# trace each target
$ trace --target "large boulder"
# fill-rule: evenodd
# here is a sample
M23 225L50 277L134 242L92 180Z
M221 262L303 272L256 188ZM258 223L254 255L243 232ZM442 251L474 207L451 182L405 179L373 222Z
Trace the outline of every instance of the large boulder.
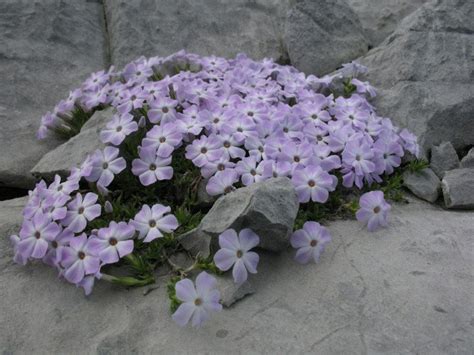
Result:
M199 251L201 256L208 256L210 247L218 248L218 236L227 229L233 229L238 232L244 228L251 228L260 238L260 248L276 252L284 250L289 244L289 239L292 232L299 205L296 193L289 178L274 178L245 187L220 197L202 220L199 226L194 230L184 235L180 239L182 245L189 251L195 254Z
M369 67L367 79L380 90L374 103L380 114L390 117L399 125L407 127L420 137L423 153L427 154L430 147L449 140L458 149L474 144L474 45L474 2L470 0L446 0L442 1L429 2L404 19L395 32L391 35L378 47L370 51L365 57L361 58L361 62Z
M348 4L352 8L359 18L363 28L371 46L374 47L383 41L389 35L394 31L401 21L404 18L429 0L347 0Z
M342 64L350 61L366 53L368 49L368 44L357 16L344 0L297 0L287 13L285 29L285 42L291 64L303 72L320 75L333 71Z
M127 63L141 55L150 56L167 56L182 49L203 55L214 55L226 57L233 57L242 51L254 60L270 56L276 60L284 60L285 54L282 39L283 18L288 0L259 0L255 1L239 0L179 0L175 1L159 0L104 0L109 37L112 62L120 66Z
M39 353L169 353L242 353L393 354L406 353L435 354L471 354L474 347L472 316L474 284L472 269L473 262L474 222L472 214L451 212L412 198L409 204L393 204L390 227L370 234L354 220L332 222L328 226L333 238L317 265L300 265L293 260L294 250L275 255L261 252L258 273L250 278L256 294L211 317L202 329L181 328L171 321L166 290L167 277L157 279L157 288L145 296L143 287L127 289L99 281L90 297L84 297L81 290L58 279L56 271L39 263L24 267L13 264L8 238L0 238L0 249L3 253L0 262L0 345L5 354ZM9 219L7 210L0 201L0 220Z
M35 137L42 115L51 110L60 99L67 97L69 91L75 88L92 72L102 69L104 65L103 9L100 3L95 1L57 0L7 0L0 3L0 92L0 184L8 186L31 187L35 181L29 172L45 153L60 143L54 140L38 141Z
M56 173L65 178L69 173L71 168L80 166L88 156L96 150L105 148L105 144L102 143L99 136L100 132L105 126L112 115L112 109L110 108L103 111L96 111L81 129L80 133L70 139L66 142L52 150L43 156L39 162L35 165L31 171L32 175L38 178L42 178L49 179L53 178Z

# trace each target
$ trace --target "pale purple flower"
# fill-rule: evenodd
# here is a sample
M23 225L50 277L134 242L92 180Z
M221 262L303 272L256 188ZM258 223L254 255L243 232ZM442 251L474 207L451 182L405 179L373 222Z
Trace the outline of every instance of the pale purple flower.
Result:
M100 270L100 260L99 258L90 247L90 241L84 232L80 235L75 237L70 241L69 246L61 249L58 256L60 266L65 269L63 275L70 283L78 284L83 280L86 275L94 275Z
M163 233L172 233L179 225L177 219L174 215L170 214L172 208L159 204L155 204L151 208L147 205L143 205L140 211L130 223L139 233L139 238L144 240L144 242L150 242L155 239L163 237Z
M176 296L182 303L172 316L173 320L180 326L185 326L190 320L194 327L200 326L211 317L209 313L222 310L222 305L219 303L220 299L220 294L216 287L216 279L204 271L196 277L196 287L190 279L184 279L176 283L175 289L176 291Z
M295 260L302 264L306 264L311 261L318 262L321 254L324 250L326 245L331 241L331 237L329 231L318 223L313 221L304 222L303 228L295 231L291 237L290 241L293 248L297 249Z
M236 164L235 170L241 177L242 182L246 187L254 183L259 181L262 176L262 173L259 174L257 170L257 162L255 157L251 156L243 159Z
M28 261L28 257L24 257L19 251L18 248L18 244L20 241L20 237L16 235L11 235L10 237L10 241L12 245L14 254L13 261L18 264L25 265Z
M188 145L186 148L186 158L192 160L194 164L198 167L202 167L210 161L214 161L219 159L222 154L224 153L220 139L214 135L210 135L209 137L205 136L201 136L200 139L194 140L192 144Z
M165 124L163 123L173 122L176 118L176 112L175 108L178 103L177 101L166 97L158 97L155 101L150 102L150 109L147 114L150 122L154 123L158 123Z
M134 247L134 243L131 239L134 237L135 231L134 227L124 222L117 223L112 221L107 228L98 229L97 236L92 235L89 239L89 248L93 253L99 257L103 264L110 264L118 262L120 258L121 258L133 252Z
M227 169L223 171L218 171L214 176L210 178L206 186L206 190L209 195L213 196L222 194L226 194L231 192L236 188L232 185L239 180L239 177L235 170Z
M109 186L113 180L115 175L123 171L126 167L126 162L124 158L118 157L119 153L119 149L115 147L107 147L103 150L97 150L94 154L91 159L92 169L90 174L85 178L89 181L96 182L105 187Z
M99 196L93 193L87 193L83 198L81 194L77 193L75 197L67 206L68 210L65 217L60 223L65 226L72 231L76 233L82 232L86 227L88 221L91 221L100 216L101 212L101 206L96 203Z
M315 202L325 203L327 200L330 192L335 190L337 183L337 178L322 169L321 167L311 165L305 168L295 171L292 177L292 182L298 195L299 203L305 203L311 200Z
M237 165L228 159L230 158L227 155L223 154L220 158L214 161L210 161L205 164L201 169L201 174L205 179L209 178L217 172L226 170L227 169L232 169Z
M68 246L72 238L74 238L74 233L70 230L66 228L53 239L55 240L50 241L48 251L44 257L43 262L53 267L57 267L59 262L59 257L62 248Z
M117 146L121 144L126 137L133 132L138 131L138 126L131 114L127 113L120 115L115 115L112 119L100 133L100 138L103 143L110 143Z
M343 163L353 168L356 174L360 176L362 175L371 173L375 171L375 163L371 160L374 156L374 152L371 148L367 143L356 140L352 140L346 144L346 146L342 154L342 159Z
M419 146L417 142L417 137L406 129L403 129L399 134L400 138L401 138L404 149L408 151L417 157L419 157L420 153Z
M132 162L132 171L134 175L138 176L141 183L145 186L149 186L159 180L170 180L173 175L173 169L170 165L172 160L171 156L167 158L161 158L156 155L156 149L150 147L148 148L141 148L139 154L140 159L134 159Z
M44 214L38 213L34 215L33 220L24 220L19 234L20 240L17 244L17 252L20 253L23 258L28 258L30 257L39 259L45 257L48 247L48 243L54 240L61 230L61 227L59 226Z
M151 130L147 132L146 136L143 140L142 144L145 149L150 147L156 150L157 156L164 158L168 157L173 153L174 149L180 145L182 141L182 134L177 128L176 124L170 123L158 126L154 126Z
M214 256L214 261L217 267L222 271L226 271L233 267L233 279L236 284L241 284L247 280L249 272L254 274L257 273L257 267L259 260L258 254L250 250L258 245L260 241L259 237L250 229L246 228L241 230L238 235L234 229L228 229L219 235L219 246L221 247Z
M363 82L355 78L354 77L351 81L352 84L356 86L356 92L358 93L365 94L367 93L372 98L376 96L376 92L374 87L370 85L367 81Z
M386 227L388 224L388 216L391 206L385 201L383 191L372 191L366 193L361 196L359 201L360 209L356 212L356 216L357 220L362 222L367 225L369 231L372 232L376 230L381 227Z

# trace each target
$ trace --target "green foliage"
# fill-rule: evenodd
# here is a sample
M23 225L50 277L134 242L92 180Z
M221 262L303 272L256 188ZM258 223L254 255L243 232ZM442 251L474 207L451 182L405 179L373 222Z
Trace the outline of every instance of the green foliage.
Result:
M173 314L175 312L181 303L177 297L175 287L177 282L181 280L181 277L177 276L171 278L170 279L167 284L167 291L168 297L170 300L170 310Z
M351 79L346 79L348 80L344 80L343 85L343 96L346 97L350 97L356 90L357 89L355 85L351 83Z
M405 170L407 170L413 173L416 173L421 171L429 167L429 163L427 160L423 159L416 159L411 161L405 166Z
M54 129L55 134L62 139L67 140L79 133L83 125L88 121L95 111L85 112L80 106L76 106L72 112L70 117L62 116L61 120L65 123L55 128ZM100 106L99 109L103 109Z

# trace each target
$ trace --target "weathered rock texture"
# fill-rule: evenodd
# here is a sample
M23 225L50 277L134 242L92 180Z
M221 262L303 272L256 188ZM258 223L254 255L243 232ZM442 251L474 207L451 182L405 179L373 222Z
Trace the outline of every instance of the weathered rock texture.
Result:
M357 15L359 19L371 46L374 47L382 41L395 30L401 20L414 11L429 0L347 0L349 5Z
M368 44L357 16L345 1L339 0L335 1L323 0L300 0L294 2L287 15L285 30L285 41L291 64L303 72L321 75L332 71L342 64L348 62L366 53L368 49Z
M202 220L198 227L181 238L182 245L189 251L195 253L199 251L203 255L209 255L209 246L218 248L218 236L227 229L234 229L238 232L244 228L251 228L260 238L259 248L277 252L285 249L289 244L289 240L293 227L299 205L296 193L289 178L274 178L242 188L221 197L216 201L211 209Z
M412 193L421 198L427 201L431 202L435 202L438 198L441 185L441 182L437 175L431 169L427 168L419 172L414 173L408 172L404 173L403 178L404 184Z
M32 175L35 176L50 179L56 174L66 177L72 167L78 167L83 163L87 156L96 150L105 148L105 146L100 140L99 133L105 126L108 121L112 116L112 108L102 111L96 111L86 124L81 129L80 133L61 145L44 155L39 162L35 165L31 171Z
M228 57L234 57L238 52L243 52L253 59L261 59L269 56L276 60L284 59L285 55L282 36L283 18L288 0L259 0L255 1L237 0L179 0L175 1L159 0L137 0L133 1L119 0L104 0L110 43L111 55L113 64L121 65L125 64L141 55L150 56L167 56L182 49L203 55L214 55Z
M4 353L175 353L272 353L363 354L368 353L471 354L474 347L472 314L474 285L473 268L474 219L472 213L447 211L423 202L410 199L410 204L394 205L389 228L370 234L355 221L336 221L328 226L333 238L319 264L302 266L293 261L294 251L290 250L279 255L260 253L261 259L257 274L250 277L257 294L243 299L232 307L217 314L201 329L180 328L171 321L164 279L158 279L158 289L143 297L143 289L123 289L100 281L89 298L84 297L81 290L58 280L55 270L39 264L24 267L12 264L9 242L2 232L0 242L1 257L0 290L0 344ZM12 219L6 215L12 209L0 202L0 227Z
M457 169L449 171L446 173L442 181L442 188L446 207L450 208L465 209L474 209L474 169L465 168L463 169Z
M34 181L29 171L47 151L60 143L53 140L39 142L35 137L42 115L51 110L60 99L67 97L68 92L79 85L91 72L104 68L104 59L103 9L100 2L68 0L37 0L33 1L21 0L2 0L0 6L0 92L0 184L19 187L31 187Z
M370 51L367 56L361 58L361 62L369 67L368 80L379 89L377 98L374 103L380 114L393 118L396 123L411 130L418 135L425 153L433 145L437 145L444 141L451 141L456 149L474 144L474 20L474 2L467 0L446 0L429 2L404 19L395 32L391 35L378 47Z
M464 168L474 168L474 148L471 148L467 154L462 158L461 163L461 167Z
M441 178L444 176L445 172L454 169L458 168L460 163L459 158L453 146L450 142L444 142L438 146L434 146L431 150L431 154L430 165L433 171Z

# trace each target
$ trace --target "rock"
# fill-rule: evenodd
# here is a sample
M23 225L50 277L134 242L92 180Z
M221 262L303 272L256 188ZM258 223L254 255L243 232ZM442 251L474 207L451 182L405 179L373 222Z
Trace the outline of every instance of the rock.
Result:
M210 255L211 241L211 237L208 235L203 233L198 227L192 230L179 236L178 239L183 248L195 257L199 255L204 258L206 258Z
M144 288L127 289L99 281L90 297L84 297L81 290L58 279L56 271L39 263L23 267L12 263L10 243L7 238L0 238L0 250L8 250L8 255L0 259L0 330L0 343L5 353L57 353L118 353L167 353L315 353L322 354L339 353L384 354L415 353L437 354L442 353L471 354L474 347L472 317L473 271L474 218L468 213L454 213L408 196L410 204L393 204L390 227L370 234L354 220L331 222L328 226L333 238L317 265L300 265L293 260L294 250L280 254L262 253L257 273L250 280L257 294L213 315L201 330L179 327L171 320L166 289L167 278L157 280L157 289L143 297ZM0 220L10 219L4 214L10 212L0 205Z
M13 234L18 235L23 219L22 212L25 205L28 200L28 196L27 196L9 200L0 201L0 264L3 270L4 265L13 265L13 250L9 238L9 236Z
M426 168L419 172L413 173L406 171L403 176L404 184L412 193L421 198L429 202L435 202L438 198L441 184L440 180L436 174L430 168Z
M105 148L105 144L100 141L99 134L109 120L112 116L112 108L102 111L96 111L92 117L84 125L81 129L80 133L58 147L44 155L42 159L35 165L31 171L32 175L46 179L52 179L56 173L63 177L67 177L72 167L81 165L89 154L93 153L97 149L101 149Z
M207 179L202 179L199 183L197 193L198 204L205 206L210 206L217 200L217 196L212 196L207 193L206 188L208 181Z
M231 228L239 231L244 228L251 228L260 238L260 248L276 252L283 251L289 244L289 237L293 230L294 221L299 207L297 196L289 178L274 178L242 188L219 198L208 213L202 220L198 228L200 232L210 236L212 245L218 246L218 236L226 230Z
M430 165L434 172L441 178L444 176L445 172L459 167L459 159L457 154L453 146L450 142L444 142L438 146L433 147L431 151L431 156Z
M149 56L167 56L182 49L202 55L216 55L230 58L241 52L254 59L260 59L270 57L281 61L285 55L282 39L283 16L288 0L259 0L255 1L239 0L228 1L188 0L169 1L159 0L130 1L122 0L117 1L105 0L104 2L110 41L111 57L114 64L121 66L142 55Z
M292 65L307 74L315 74L320 75L328 73L334 70L343 63L349 62L368 51L368 44L357 16L345 1L339 0L334 1L326 0L299 0L290 8L287 14L285 30L285 42Z
M466 0L448 0L445 1L428 2L403 20L398 28L378 47L372 50L364 57L359 59L361 63L368 66L369 70L366 78L378 89L378 95L373 102L380 115L393 118L394 123L412 130L420 139L420 143L425 156L432 145L438 145L445 141L450 141L457 150L474 144L474 70L473 50L474 34L474 2Z
M235 284L231 275L217 276L217 288L219 289L221 296L221 302L223 306L228 308L234 304L238 301L251 294L255 293L255 289L252 285L248 280L240 285Z
M463 157L460 164L462 168L474 168L474 148L471 148L466 156Z
M52 110L59 100L67 97L69 91L77 87L91 72L103 69L104 61L103 9L99 1L51 0L37 0L33 1L2 1L0 7L0 77L3 84L0 89L0 185L28 188L34 186L34 179L29 170L39 161L44 154L62 142L51 139L39 142L35 136L40 123L41 116Z
M466 168L461 169L457 169L449 171L446 173L442 181L442 188L446 207L454 209L470 209L474 208L474 169Z
M347 0L349 5L357 15L359 19L371 46L374 47L379 44L389 35L394 31L401 21L401 20L427 2L429 0L399 0L395 1L391 0Z

